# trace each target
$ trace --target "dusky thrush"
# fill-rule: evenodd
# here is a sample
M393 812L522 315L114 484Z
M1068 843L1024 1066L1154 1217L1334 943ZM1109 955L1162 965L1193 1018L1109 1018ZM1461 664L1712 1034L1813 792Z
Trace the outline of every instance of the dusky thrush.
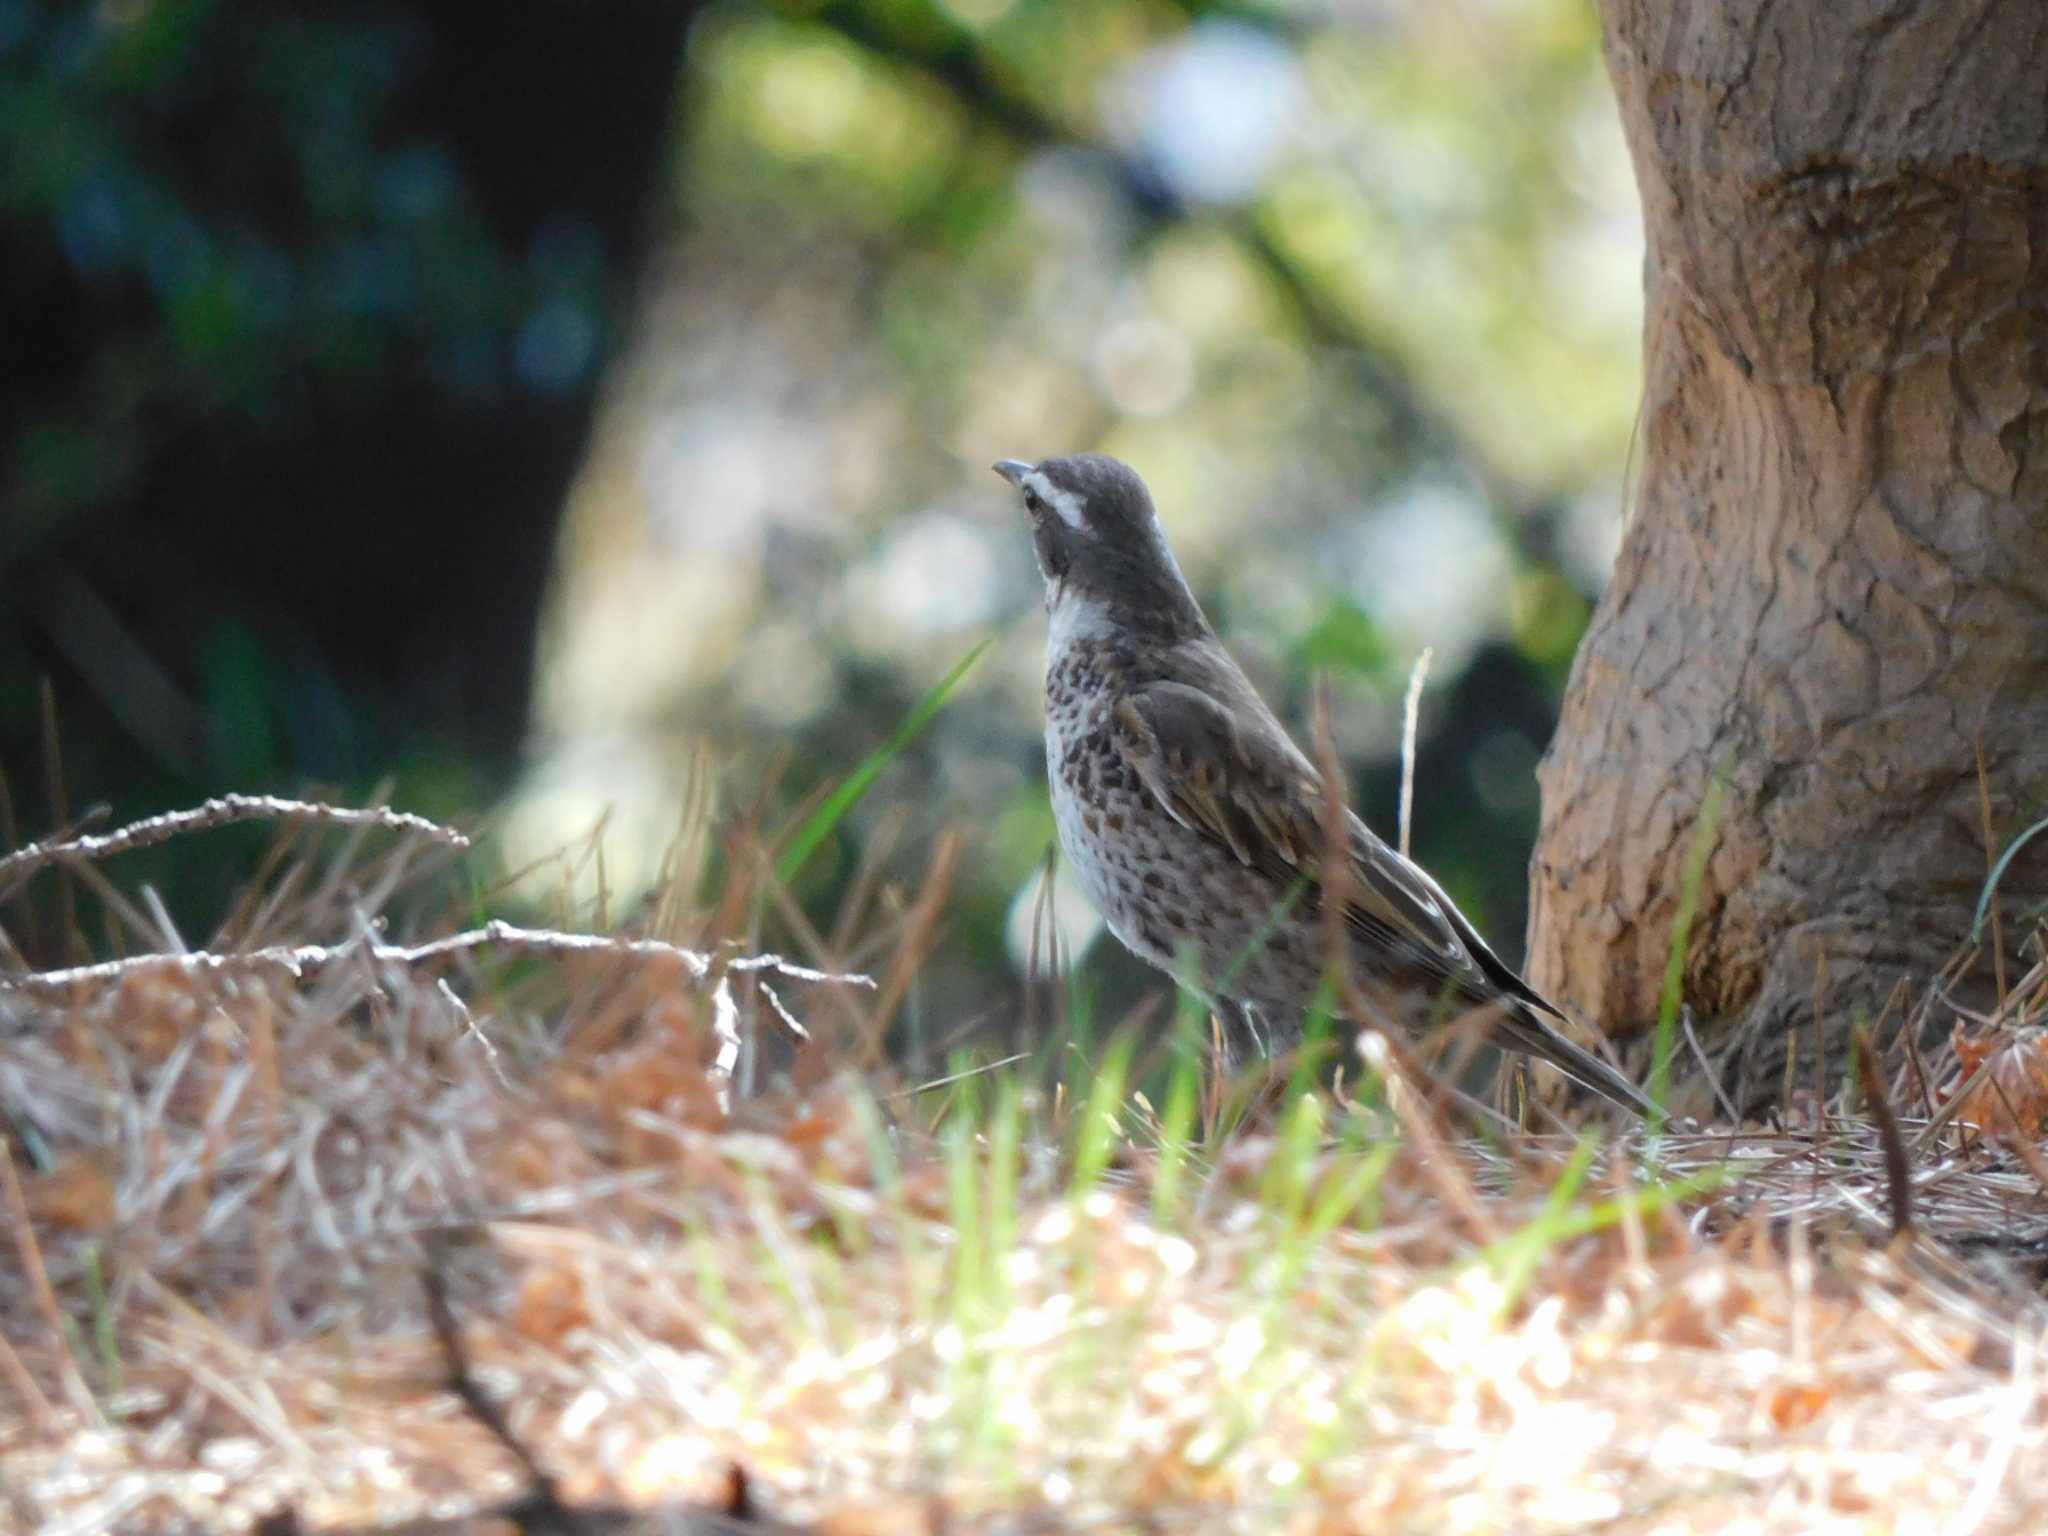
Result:
M1433 878L1346 811L1340 829L1330 819L1323 779L1224 648L1189 589L1138 474L1109 456L1080 454L1031 465L1007 459L992 467L1023 493L1049 610L1045 741L1053 809L1064 853L1112 932L1137 955L1210 996L1243 1004L1277 1024L1300 1019L1323 992L1335 933L1361 1023L1406 1030L1429 1019L1485 1009L1491 1040L1551 1062L1573 1080L1640 1114L1651 1106L1635 1085L1552 1026L1561 1013L1500 960ZM1326 850L1342 839L1344 867L1326 869ZM1324 908L1334 887L1342 923L1328 922Z

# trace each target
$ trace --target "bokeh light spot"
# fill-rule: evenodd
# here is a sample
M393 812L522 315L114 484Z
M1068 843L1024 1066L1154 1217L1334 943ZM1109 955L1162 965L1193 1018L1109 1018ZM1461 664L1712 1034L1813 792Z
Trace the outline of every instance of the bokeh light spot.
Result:
M1185 401L1193 388L1196 376L1191 350L1180 332L1154 319L1135 319L1117 323L1104 333L1093 354L1094 371L1099 387L1112 404L1128 415L1146 417L1165 415Z
M1238 21L1203 21L1127 70L1111 89L1119 114L1131 117L1137 148L1179 197L1198 202L1237 203L1255 194L1273 169L1296 128L1302 109L1302 77L1292 50L1271 34Z

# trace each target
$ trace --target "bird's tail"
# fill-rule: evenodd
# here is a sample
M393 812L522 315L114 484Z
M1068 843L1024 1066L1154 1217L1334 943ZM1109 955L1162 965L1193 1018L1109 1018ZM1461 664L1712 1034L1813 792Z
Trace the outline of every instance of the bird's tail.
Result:
M1629 1080L1612 1067L1561 1034L1532 1007L1517 1007L1507 1012L1493 1027L1498 1042L1550 1062L1574 1081L1645 1118L1651 1117L1656 1108L1648 1097Z

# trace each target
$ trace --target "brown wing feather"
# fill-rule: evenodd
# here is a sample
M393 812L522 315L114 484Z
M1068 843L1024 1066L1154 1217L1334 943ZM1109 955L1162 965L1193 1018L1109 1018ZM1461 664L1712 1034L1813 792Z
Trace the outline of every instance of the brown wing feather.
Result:
M1141 781L1178 821L1227 847L1240 862L1269 876L1283 891L1306 875L1312 901L1321 899L1326 804L1321 776L1277 726L1259 733L1241 729L1230 711L1203 691L1181 683L1156 683L1128 693L1115 708L1119 744ZM1394 968L1414 968L1428 985L1447 986L1470 1001L1486 1001L1502 991L1472 952L1448 901L1427 876L1380 841L1348 812L1349 862L1345 916L1348 925Z
M1201 689L1183 683L1159 682L1129 692L1114 707L1114 736L1123 755L1147 789L1183 825L1213 839L1245 865L1269 875L1278 893L1307 877L1311 903L1321 902L1326 799L1322 778L1240 679L1235 712ZM1579 1081L1641 1114L1650 1104L1634 1085L1553 1028L1542 1015L1563 1016L1496 956L1429 874L1387 845L1347 811L1349 835L1345 921L1383 968L1470 1004L1510 1003L1494 1027L1500 1041L1548 1059ZM1239 718L1266 728L1247 729Z

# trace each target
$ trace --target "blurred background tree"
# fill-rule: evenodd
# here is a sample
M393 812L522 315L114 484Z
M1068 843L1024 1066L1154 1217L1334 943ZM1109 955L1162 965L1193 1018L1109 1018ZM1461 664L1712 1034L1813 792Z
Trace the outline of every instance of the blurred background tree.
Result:
M605 7L275 9L136 2L57 13L2 6L10 334L35 340L9 390L3 745L18 807L39 776L39 680L52 678L74 792L132 809L208 789L402 770L403 796L461 800L510 771L500 847L514 865L583 838L602 816L603 882L615 897L651 882L685 803L770 814L850 768L981 637L999 637L977 674L805 872L798 896L829 913L865 851L907 883L948 824L972 835L917 1007L937 1021L1013 1013L1049 824L1038 752L1039 595L1026 538L990 460L1100 448L1142 468L1201 596L1258 680L1297 723L1324 673L1360 808L1391 831L1401 694L1420 648L1438 652L1424 715L1414 848L1511 956L1522 927L1539 755L1574 646L1612 558L1637 375L1641 245L1633 192L1590 8L1573 0L1368 0L1335 7L983 0ZM1105 945L1088 963L1112 1006L1143 982ZM554 566L534 674L532 609L552 548ZM1056 903L1077 946L1092 928L1070 890ZM486 66L526 36L526 74Z
M599 28L584 7L116 0L84 5L11 0L0 8L0 303L9 364L0 380L0 755L21 836L64 820L63 794L130 812L220 789L317 780L360 783L398 769L413 796L467 804L511 765L524 734L535 625L564 495L580 461L602 368L629 319L625 280L638 262L669 135L686 4L609 4ZM62 772L38 760L55 740Z

